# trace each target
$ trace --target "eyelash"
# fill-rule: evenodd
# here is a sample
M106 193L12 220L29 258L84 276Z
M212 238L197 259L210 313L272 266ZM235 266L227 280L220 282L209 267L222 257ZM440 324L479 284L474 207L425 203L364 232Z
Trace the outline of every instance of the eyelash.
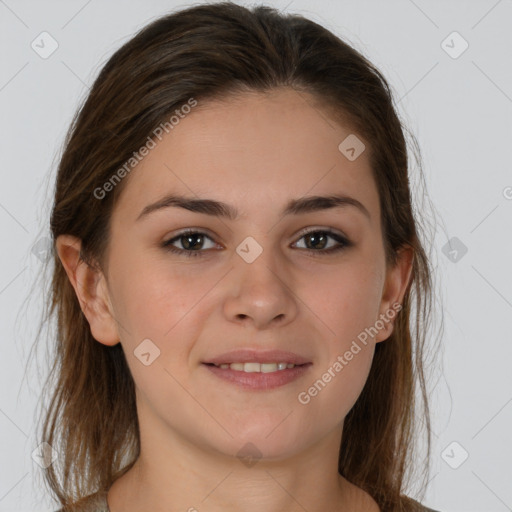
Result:
M303 250L315 256L319 256L328 255L339 252L353 245L353 243L343 236L329 229L316 229L301 233L299 240L308 235L321 233L326 234L331 238L342 244L331 248L322 250L304 249ZM203 232L189 229L180 233L171 239L162 243L162 247L168 251L180 255L184 255L187 257L202 257L206 250L188 250L175 248L171 244L178 240L182 237L188 235L203 235L213 241L211 237Z

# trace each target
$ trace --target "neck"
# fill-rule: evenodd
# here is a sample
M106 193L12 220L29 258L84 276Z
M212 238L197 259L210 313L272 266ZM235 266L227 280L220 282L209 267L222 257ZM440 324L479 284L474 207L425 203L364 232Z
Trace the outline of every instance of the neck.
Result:
M143 510L162 512L171 510L193 512L206 510L210 512L226 512L243 510L247 512L265 512L344 511L378 511L376 504L365 492L350 483L338 474L338 455L342 432L342 425L315 444L301 451L279 459L258 458L257 452L247 445L234 457L218 452L208 446L201 446L200 441L192 442L185 436L180 434L161 421L147 421L139 424L141 437L141 449L139 458L130 470L113 483L107 497L110 512L133 512Z

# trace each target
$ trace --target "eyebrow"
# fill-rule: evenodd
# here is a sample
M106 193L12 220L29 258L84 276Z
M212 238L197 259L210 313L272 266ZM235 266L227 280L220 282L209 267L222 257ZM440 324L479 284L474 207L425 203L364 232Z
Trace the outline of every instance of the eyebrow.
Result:
M158 210L171 207L179 207L194 212L228 219L232 221L237 220L239 216L239 212L232 206L216 200L210 199L200 199L174 194L169 194L156 202L148 205L142 210L136 220L137 221ZM362 213L369 219L371 218L370 214L366 207L360 202L354 198L344 195L331 195L327 196L309 196L291 200L287 204L282 212L282 216L292 215L296 215L342 207L352 206Z

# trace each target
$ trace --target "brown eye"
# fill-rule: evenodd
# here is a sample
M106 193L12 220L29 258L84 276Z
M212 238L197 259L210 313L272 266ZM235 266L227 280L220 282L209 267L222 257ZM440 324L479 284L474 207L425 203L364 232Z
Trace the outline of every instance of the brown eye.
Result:
M306 241L305 246L306 244L305 250L311 253L324 254L329 254L340 251L352 245L352 243L346 238L330 230L321 229L316 229L302 234L301 238ZM338 243L329 247L329 239L333 240Z
M163 242L162 247L172 252L189 256L202 256L205 251L201 250L203 247L205 238L213 241L209 236L204 233L197 231L190 230L181 233L167 241ZM179 243L182 247L182 249L173 246L175 243Z

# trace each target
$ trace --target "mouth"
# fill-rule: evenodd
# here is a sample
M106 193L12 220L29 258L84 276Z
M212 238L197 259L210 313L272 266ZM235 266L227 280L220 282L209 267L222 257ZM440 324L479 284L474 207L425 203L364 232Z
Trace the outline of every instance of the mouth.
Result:
M211 363L204 363L206 364L214 366L223 370L231 369L231 370L244 372L247 373L271 373L284 370L293 368L297 366L304 366L302 365L296 365L292 363L281 362L277 363L269 363L247 362L243 363L239 362L233 363L225 363L218 365Z
M281 351L237 350L217 356L202 363L213 375L225 381L245 389L256 390L269 390L290 383L303 375L313 363L305 358L294 353Z

